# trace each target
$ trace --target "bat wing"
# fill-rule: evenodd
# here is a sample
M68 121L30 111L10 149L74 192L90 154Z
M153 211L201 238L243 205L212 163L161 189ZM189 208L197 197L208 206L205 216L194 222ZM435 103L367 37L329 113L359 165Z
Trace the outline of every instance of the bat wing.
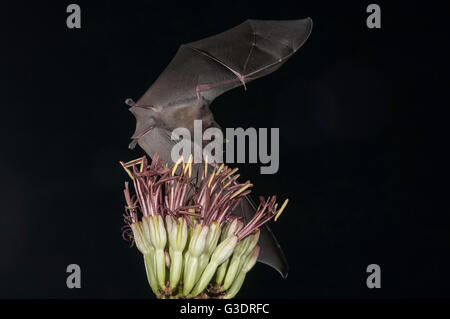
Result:
M281 247L268 224L266 222L260 229L260 236L258 244L261 248L260 253L258 257L258 261L270 266L279 272L282 277L286 278L288 274L289 268L285 255ZM250 196L246 196L241 202L240 204L233 213L235 216L242 216L247 223L252 217L256 210L256 206Z
M149 119L150 108L164 109L169 106L188 105L196 100L202 99L209 104L218 96L229 90L242 85L245 87L246 83L275 71L301 47L310 35L312 28L312 22L310 18L296 20L282 21L247 20L241 24L222 33L180 46L175 56L163 72L135 105L130 109L137 118L137 127L133 138L139 138L148 132L154 125Z
M208 105L218 96L229 90L242 85L245 87L246 83L275 71L300 48L307 39L312 29L312 22L310 18L286 21L273 21L249 20L227 31L207 38L180 46L175 56L165 70L139 100L135 103L130 103L132 113L136 116L137 124L133 139L132 148L137 142L152 158L156 152L167 162L171 162L171 150L175 142L171 140L169 131L159 127L155 117L161 112L170 107L197 105L196 101L205 101ZM286 259L278 243L269 227L265 225L261 230L260 242L261 252L258 260L275 268L283 277L287 277L288 267ZM247 220L255 213L255 206L250 197L246 197L233 213Z

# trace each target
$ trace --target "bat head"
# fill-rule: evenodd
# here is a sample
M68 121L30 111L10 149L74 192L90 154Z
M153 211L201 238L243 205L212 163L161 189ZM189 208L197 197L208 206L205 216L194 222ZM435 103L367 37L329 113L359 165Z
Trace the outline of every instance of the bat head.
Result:
M185 128L189 130L192 138L194 135L194 125L196 120L202 120L202 129L203 131L210 127L214 126L215 121L212 113L209 108L209 104L202 99L195 99L184 103L180 103L166 107L162 113L161 120L163 127L170 131L176 128Z
M219 127L215 121L212 113L209 108L209 103L203 99L199 99L184 101L177 103L173 103L165 107L161 107L150 105L144 105L139 102L137 103L130 99L126 99L125 103L131 106L130 110L136 118L136 129L132 137L133 143L129 146L133 149L138 140L155 128L162 128L169 132L177 128L185 128L189 130L192 138L194 137L194 126L196 120L202 120L202 132L211 127Z
M161 111L157 108L151 105L139 105L131 99L128 99L124 102L128 105L131 106L130 111L136 118L136 128L134 133L132 139L136 141L147 133L155 127L161 126Z

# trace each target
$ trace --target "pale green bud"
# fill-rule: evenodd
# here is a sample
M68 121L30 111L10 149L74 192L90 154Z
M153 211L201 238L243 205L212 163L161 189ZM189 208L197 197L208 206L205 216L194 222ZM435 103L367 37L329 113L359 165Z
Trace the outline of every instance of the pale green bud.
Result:
M187 225L184 219L180 217L176 223L175 220L171 226L170 232L168 229L169 239L169 243L172 248L173 249L177 251L183 251L187 242L188 236L188 230Z
M246 260L241 271L246 273L250 271L253 268L257 261L260 251L260 247L258 246L256 246L251 254L247 256Z
M189 245L189 251L191 255L192 256L196 256L196 257L200 256L204 249L206 244L206 237L208 233L209 227L207 226L202 226L201 224L197 224L192 233L192 236Z
M168 234L170 234L172 230L172 226L175 221L173 217L170 215L166 215L165 219L166 225L166 229Z
M183 293L185 296L189 294L194 286L197 279L197 273L199 270L199 256L203 253L206 243L206 237L210 227L199 224L197 224L192 232L189 245L189 249L186 253L185 261L186 260L184 271L184 278Z
M197 276L196 280L198 280L200 276L206 267L209 261L210 257L212 253L216 247L221 233L221 228L218 222L212 222L209 228L208 234L206 238L206 243L205 248L202 254L200 255L199 260L199 271L197 272Z
M152 252L148 253L149 254L144 254L144 260L147 277L150 286L152 290L156 296L159 296L160 294L158 287L158 283L156 277L154 263L154 250L152 247Z
M226 259L230 257L237 243L238 239L236 235L232 235L219 244L214 251L211 258L211 262L213 262L219 265L225 261Z
M155 265L156 275L158 283L161 288L165 287L166 267L166 257L164 249L166 245L167 240L167 236L165 227L163 219L160 215L155 215L148 218L148 223L150 231L150 238L153 245L155 249Z
M244 252L244 256L248 255L249 254L253 251L259 240L260 234L260 230L258 229L256 229L252 234L248 236L249 240L249 242L246 251Z
M164 249L166 244L167 238L166 231L163 219L160 215L156 215L149 217L149 221L150 237L152 243L156 250L160 249Z
M252 253L247 256L242 269L234 281L230 288L223 297L225 299L230 299L234 297L239 291L242 286L243 283L247 273L251 270L256 263L259 255L260 250L260 246L256 246L253 251Z
M171 259L169 287L172 290L176 288L180 280L183 267L183 257L182 253L186 245L187 240L188 236L188 230L187 225L184 219L180 217L177 224L174 219L171 225L171 230L169 233L169 242L170 248L169 248Z
M148 254L153 247L152 248L151 242L149 242L146 238L142 229L142 225L141 222L137 222L130 225L130 226L132 230L135 244L139 251L143 254Z
M207 254L211 254L213 252L216 247L221 233L221 228L218 222L212 222L209 229L208 234L206 238L206 244L205 251Z
M243 228L244 225L242 221L237 218L233 218L232 222L231 223L227 223L222 233L220 240L222 241L229 237Z
M234 280L240 269L239 265L241 264L241 260L244 254L249 246L250 242L250 235L239 242L234 250L226 275L223 285L223 289L226 290L230 287Z
M227 260L231 255L237 243L238 239L236 235L234 235L227 238L221 243L217 246L214 252L211 257L210 261L197 283L190 297L194 297L201 293L207 286L213 277L216 271L218 266Z
M215 280L217 285L221 286L223 283L225 276L227 272L228 266L230 261L229 257L226 261L219 266L216 272L216 278Z

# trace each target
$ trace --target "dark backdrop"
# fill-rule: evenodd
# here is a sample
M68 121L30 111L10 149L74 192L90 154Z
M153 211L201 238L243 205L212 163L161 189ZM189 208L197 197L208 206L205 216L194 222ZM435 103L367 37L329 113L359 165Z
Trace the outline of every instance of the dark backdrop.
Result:
M274 193L291 199L287 210L273 228L290 262L290 274L285 281L266 265L258 264L248 277L239 297L312 298L382 297L449 297L449 219L446 207L437 206L435 200L447 196L448 187L435 182L446 178L438 164L445 161L435 152L446 147L445 118L439 116L432 106L447 107L438 96L443 85L443 70L437 61L446 56L438 42L446 33L437 14L443 9L428 2L382 3L382 30L369 30L365 24L367 2L279 1L263 2L223 1L215 3L155 1L80 2L83 28L70 30L66 26L66 7L70 2L40 2L1 5L0 79L0 182L0 298L145 298L153 296L146 281L143 263L137 251L121 238L123 204L122 189L126 177L118 162L143 155L142 149L127 149L136 122L123 102L128 96L137 100L172 59L179 45L223 31L248 19L295 19L310 16L315 21L312 35L302 49L274 74L249 84L246 92L240 87L218 98L212 106L217 121L224 127L280 127L280 169L277 175L259 175L259 165L240 165L243 176L255 182L255 194L268 195ZM366 266L373 263L380 264L382 272L382 289L369 290L366 286ZM82 288L70 290L66 287L66 266L72 263L80 264L82 271Z

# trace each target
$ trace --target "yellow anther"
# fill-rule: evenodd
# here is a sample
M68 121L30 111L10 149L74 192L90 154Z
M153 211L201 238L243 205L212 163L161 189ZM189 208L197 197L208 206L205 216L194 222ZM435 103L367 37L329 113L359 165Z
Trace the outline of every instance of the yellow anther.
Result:
M223 179L222 181L223 181L228 178L228 177L232 175L238 171L238 168L235 168L229 172Z
M219 174L223 168L224 167L224 163L222 163L219 167L217 171L217 174Z
M229 185L240 177L240 174L238 174L234 176L222 187L225 188L229 186Z
M207 175L208 156L206 155L205 155L205 161L204 174L205 179Z
M137 165L140 165L139 172L143 172L144 168L145 156L125 163L121 161L120 162L120 163L124 169L130 177L130 178L134 180L134 178L131 172L132 171L128 169L131 167L133 167Z
M287 204L289 200L290 199L286 199L281 207L278 211L276 216L275 217L274 221L278 221L277 220L283 211Z
M243 192L248 188L254 185L250 184L252 183L247 183L249 184L246 184L240 189L233 194L230 198L231 199L232 199L237 196Z
M187 161L186 166L183 166L184 168L183 174L186 174L187 171L192 169L190 167L192 163L192 154L191 154L188 159L188 163Z
M121 161L120 162L120 163L123 168L127 173L132 180L134 180L134 178L131 172L126 166L126 164Z
M211 175L210 179L208 183L208 187L212 186L211 185L211 183L215 175L216 171L214 168L212 175L211 173Z
M139 171L142 173L144 169L144 165L145 157L142 157L140 161L140 167Z
M183 157L180 157L174 165L173 169L172 170L172 176L174 176L178 166L182 161L183 159Z
M182 170L183 172L185 168L185 164L184 155L185 154L181 155L181 159L182 161L181 162L182 166Z
M189 175L188 173L189 178L191 178L192 172L192 162L190 162L189 165Z

